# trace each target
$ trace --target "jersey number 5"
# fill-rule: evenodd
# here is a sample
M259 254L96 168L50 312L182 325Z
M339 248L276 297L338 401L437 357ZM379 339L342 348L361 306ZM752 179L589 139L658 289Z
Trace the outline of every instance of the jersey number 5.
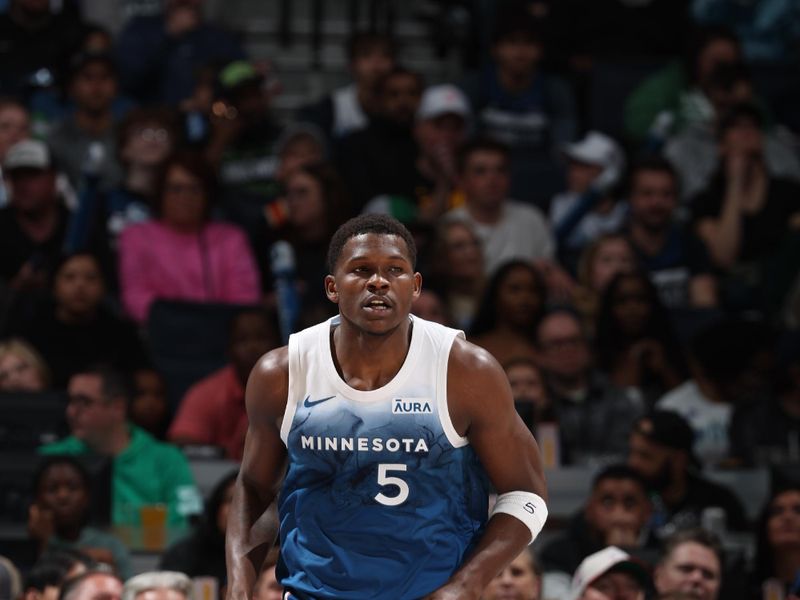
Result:
M407 471L407 465L403 464L379 464L377 481L380 486L392 485L398 487L399 493L394 496L388 496L380 492L374 497L377 502L387 506L397 506L403 503L409 497L409 487L407 482L398 477L389 476L388 473L392 471Z

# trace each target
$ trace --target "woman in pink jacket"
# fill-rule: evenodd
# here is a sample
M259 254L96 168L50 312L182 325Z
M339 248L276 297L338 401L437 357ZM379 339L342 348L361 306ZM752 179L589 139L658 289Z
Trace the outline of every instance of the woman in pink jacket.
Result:
M155 200L155 219L127 227L120 236L119 251L121 294L124 307L130 316L141 324L146 321L151 304L157 299L253 304L260 298L259 276L251 248L244 232L234 225L209 221L210 203L214 187L213 170L197 155L185 153L176 155L166 162L158 182Z

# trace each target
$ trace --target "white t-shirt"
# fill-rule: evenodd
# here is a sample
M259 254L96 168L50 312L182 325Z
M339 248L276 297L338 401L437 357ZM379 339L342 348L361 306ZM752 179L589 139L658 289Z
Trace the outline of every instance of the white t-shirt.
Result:
M467 221L482 241L486 273L491 274L503 263L513 259L530 260L552 258L554 251L554 242L548 223L540 210L536 207L511 200L507 200L504 205L501 217L497 222L491 225L477 222L470 214L465 206L455 208L446 214L447 219Z
M729 456L729 428L731 420L732 408L730 404L713 402L704 396L694 380L690 380L663 396L657 403L657 409L674 411L684 417L690 424L695 434L694 451L699 460L703 463L704 467L712 467Z

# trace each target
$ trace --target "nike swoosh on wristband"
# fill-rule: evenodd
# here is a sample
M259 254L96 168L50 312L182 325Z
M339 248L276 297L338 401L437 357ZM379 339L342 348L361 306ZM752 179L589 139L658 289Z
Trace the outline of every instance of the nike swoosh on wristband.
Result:
M305 398L303 404L305 408L310 408L316 405L327 401L335 397L335 395L324 398L317 400L310 400L310 395Z

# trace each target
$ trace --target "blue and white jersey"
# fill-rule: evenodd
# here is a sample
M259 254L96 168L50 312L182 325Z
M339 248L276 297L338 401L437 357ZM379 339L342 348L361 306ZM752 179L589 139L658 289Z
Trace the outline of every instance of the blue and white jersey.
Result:
M334 318L289 337L289 394L280 436L288 449L289 464L279 501L282 564L279 571L282 584L300 599L345 598L349 600L388 598L396 600L421 598L443 585L462 562L481 534L488 515L488 485L486 475L468 441L454 430L447 407L447 368L449 353L455 337L464 333L414 317L409 352L400 370L387 385L372 391L358 391L347 385L337 372L332 358L331 329L339 317Z

